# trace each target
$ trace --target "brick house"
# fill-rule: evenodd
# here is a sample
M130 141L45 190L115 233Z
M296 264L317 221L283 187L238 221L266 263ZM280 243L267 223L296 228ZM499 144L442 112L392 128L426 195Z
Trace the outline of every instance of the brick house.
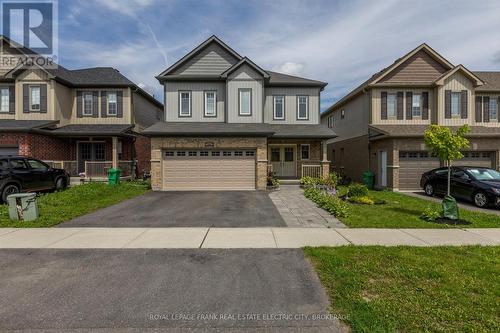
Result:
M154 190L212 190L265 189L269 171L281 179L296 180L305 175L316 176L328 175L329 163L326 157L326 140L336 136L332 130L320 124L320 95L327 83L264 70L249 59L240 55L215 36L212 36L156 77L165 88L165 119L143 131L152 137L152 186Z
M427 45L422 44L397 60L390 66L375 74L322 113L322 123L335 130L340 137L328 141L328 155L334 170L346 175L356 181L360 181L363 172L370 170L376 174L376 186L396 190L417 190L422 173L441 166L441 162L426 151L423 134L430 124L437 124L455 129L464 124L468 124L472 130L468 136L471 143L470 150L464 152L464 159L457 161L454 165L476 166L500 168L500 72L471 71L462 65L454 65Z
M139 174L150 171L150 139L141 134L142 130L162 118L163 105L115 69L107 67L103 67L69 70L59 65L56 69L52 68L12 66L0 68L0 155L23 155L43 160L56 167L63 167L74 177L83 172L88 177L103 177L109 167L120 167L126 175L131 175L133 169ZM25 49L20 48L18 52L3 47L5 43L14 43L4 36L0 36L2 45L0 57L14 57L23 58Z

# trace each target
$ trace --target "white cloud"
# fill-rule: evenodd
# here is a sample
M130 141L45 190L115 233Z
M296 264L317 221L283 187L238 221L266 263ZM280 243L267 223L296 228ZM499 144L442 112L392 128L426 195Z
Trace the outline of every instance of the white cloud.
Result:
M303 69L304 69L304 65L301 63L289 62L285 62L279 66L274 68L275 71L281 72L286 74L295 75L299 75L301 74Z

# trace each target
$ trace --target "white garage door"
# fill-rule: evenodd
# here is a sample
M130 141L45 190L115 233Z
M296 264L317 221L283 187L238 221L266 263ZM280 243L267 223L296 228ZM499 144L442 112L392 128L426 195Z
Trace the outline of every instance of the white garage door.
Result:
M0 147L0 155L18 155L18 147Z
M460 160L452 162L454 165L459 166L484 167L489 168L493 168L493 157L495 156L493 152L464 152L464 158Z
M431 170L440 167L439 159L434 157L430 157L428 152L422 151L408 151L399 153L399 190L416 190L420 189L420 180L423 173Z
M167 150L163 152L163 190L255 190L255 185L256 173L255 150L198 150L194 149L192 150Z

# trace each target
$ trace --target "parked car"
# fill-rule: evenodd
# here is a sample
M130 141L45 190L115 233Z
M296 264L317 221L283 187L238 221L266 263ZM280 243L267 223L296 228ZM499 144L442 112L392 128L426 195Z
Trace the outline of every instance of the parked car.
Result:
M61 190L66 188L69 183L69 175L64 169L56 169L39 160L31 158L16 156L0 156L0 201L5 202L8 195L23 192L33 192L47 190Z
M473 202L476 206L481 207L495 206L500 208L500 172L492 169L481 167L452 167L451 174L451 195L456 198ZM448 170L447 166L429 171L423 174L420 183L427 196L439 195L443 195L447 193Z

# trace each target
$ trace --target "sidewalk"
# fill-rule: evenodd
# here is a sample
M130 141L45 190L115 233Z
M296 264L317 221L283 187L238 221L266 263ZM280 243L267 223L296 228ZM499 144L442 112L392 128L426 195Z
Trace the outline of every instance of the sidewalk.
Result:
M500 245L500 228L482 229L355 229L339 228L335 229L321 228L67 228L21 229L6 228L0 230L0 248L93 249L136 249L169 248L187 249L198 248L298 248L306 246L378 245L389 246L407 245L412 246L479 245Z

